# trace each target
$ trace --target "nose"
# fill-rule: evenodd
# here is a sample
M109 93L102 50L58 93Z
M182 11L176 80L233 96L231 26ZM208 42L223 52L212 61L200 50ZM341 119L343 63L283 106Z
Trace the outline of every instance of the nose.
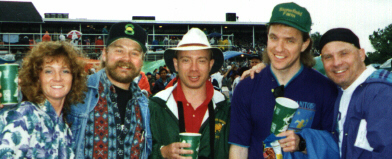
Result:
M60 72L56 72L54 78L54 80L59 81L61 81L62 77Z
M336 66L340 66L342 64L342 60L338 57L334 57L333 60L333 65Z
M124 54L122 58L123 60L128 61L131 59L131 52L128 52Z
M198 66L196 61L195 61L191 63L191 71L197 71L198 70Z
M275 48L277 52L282 52L284 47L284 44L282 40L279 40L276 44L276 48Z

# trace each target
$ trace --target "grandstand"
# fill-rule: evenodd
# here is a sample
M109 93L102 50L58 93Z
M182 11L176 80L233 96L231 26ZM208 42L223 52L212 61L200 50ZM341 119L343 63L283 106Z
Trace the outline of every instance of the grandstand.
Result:
M57 40L61 34L66 36L69 31L76 30L82 33L77 47L93 59L99 58L100 54L99 50L103 47L95 43L100 36L105 42L106 34L101 32L106 25L108 31L111 25L121 21L115 20L77 19L69 19L67 13L48 13L42 18L31 2L14 2L0 1L0 54L16 54L22 57L33 45L42 40L42 37L47 30L53 41ZM135 16L134 20L127 20L137 23L145 29L148 34L147 41L148 50L146 60L153 61L161 59L164 49L171 47L175 47L176 43L190 28L197 27L204 31L210 38L213 36L217 42L214 46L219 47L225 50L239 50L243 49L247 50L265 46L266 42L266 23L262 22L211 21L156 21L154 17L145 17ZM232 42L228 44L218 43L226 38ZM24 38L28 38L28 42Z

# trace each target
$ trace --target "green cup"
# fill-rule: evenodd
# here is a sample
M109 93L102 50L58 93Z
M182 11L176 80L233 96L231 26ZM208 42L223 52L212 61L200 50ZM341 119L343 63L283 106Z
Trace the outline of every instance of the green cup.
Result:
M0 92L2 93L2 97L0 98L1 104L6 105L13 105L18 103L18 64L1 64L0 67L0 83L1 87Z
M194 159L197 159L198 157L199 148L201 135L200 133L180 133L180 142L184 143L188 143L191 144L191 147L187 148L183 148L189 150L193 150L193 154L182 154L182 156L191 157Z
M299 106L298 103L291 99L283 97L280 97L276 98L276 103L274 108L274 112L271 127L271 133L272 133L276 135L287 130L292 119L296 111Z

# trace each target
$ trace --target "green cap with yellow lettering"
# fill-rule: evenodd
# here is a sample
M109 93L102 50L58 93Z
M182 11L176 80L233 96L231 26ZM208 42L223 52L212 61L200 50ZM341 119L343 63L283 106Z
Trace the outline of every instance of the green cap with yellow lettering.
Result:
M292 3L285 3L279 4L275 6L272 12L272 15L268 24L268 25L278 23L287 25L295 28L303 32L309 33L311 29L312 24L310 15L306 8L300 6L295 3L291 2Z

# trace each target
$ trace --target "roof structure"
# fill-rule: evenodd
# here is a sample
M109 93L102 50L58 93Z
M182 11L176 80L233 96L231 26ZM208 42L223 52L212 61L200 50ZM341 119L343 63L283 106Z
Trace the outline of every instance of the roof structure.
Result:
M14 22L21 23L43 23L43 22L42 18L32 2L16 2L4 1L0 1L0 22L9 22L16 23Z

